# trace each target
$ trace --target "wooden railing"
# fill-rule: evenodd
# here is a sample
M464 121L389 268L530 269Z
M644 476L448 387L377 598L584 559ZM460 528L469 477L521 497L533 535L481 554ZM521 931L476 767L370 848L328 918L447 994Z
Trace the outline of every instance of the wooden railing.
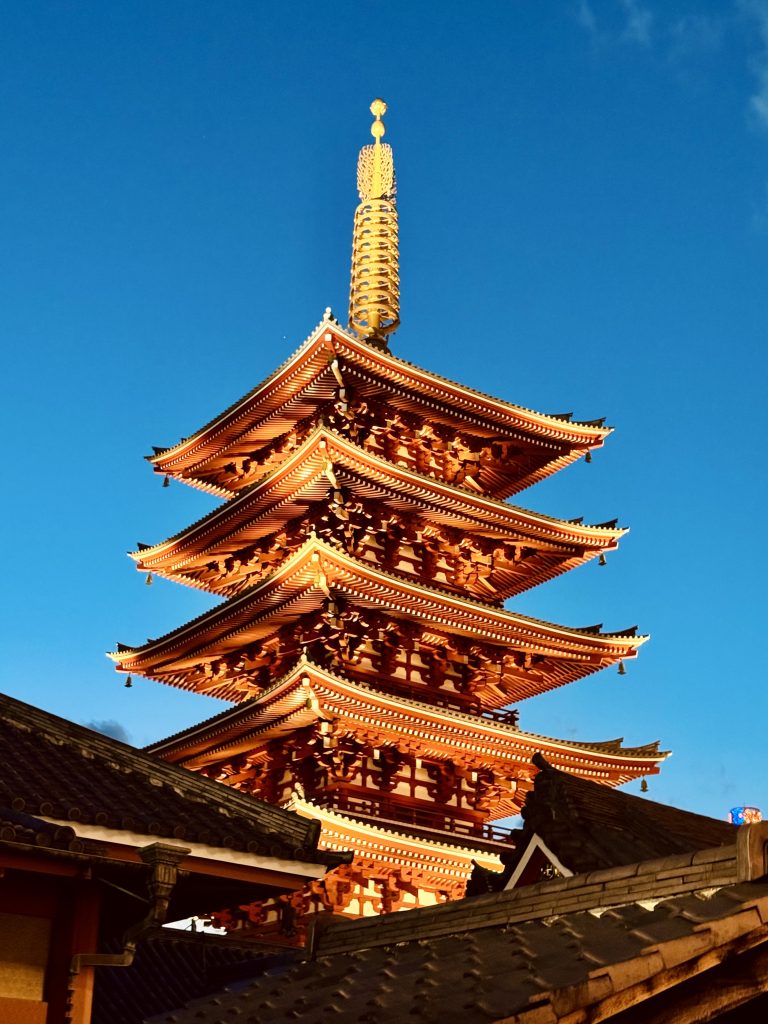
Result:
M489 822L482 822L456 818L444 812L411 805L406 805L389 799L364 798L337 791L328 791L317 801L324 806L377 821L384 819L388 822L449 833L454 836L505 843L512 842L512 829Z

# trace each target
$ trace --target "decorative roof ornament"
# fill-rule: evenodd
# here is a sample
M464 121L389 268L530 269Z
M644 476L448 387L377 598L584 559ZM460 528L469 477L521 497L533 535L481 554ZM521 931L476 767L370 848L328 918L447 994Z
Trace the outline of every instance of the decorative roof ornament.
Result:
M375 142L362 148L358 157L357 182L361 202L355 213L353 236L349 318L350 328L371 341L386 348L386 336L396 330L399 324L399 265L397 212L395 203L396 187L392 148L381 140L386 131L382 118L388 108L383 100L375 99L369 108L375 119L371 129Z

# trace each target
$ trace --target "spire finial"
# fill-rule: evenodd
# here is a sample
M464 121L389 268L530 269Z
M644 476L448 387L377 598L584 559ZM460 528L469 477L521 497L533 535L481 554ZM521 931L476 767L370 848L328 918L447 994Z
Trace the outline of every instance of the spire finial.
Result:
M355 213L349 319L351 329L386 348L386 335L393 332L399 323L398 227L395 200L396 190L393 155L390 145L380 142L386 131L381 117L387 112L387 104L377 97L369 107L375 119L370 129L376 143L362 147L358 160L357 183L361 202Z
M385 127L382 120L383 115L387 112L387 104L381 99L377 98L370 104L370 110L376 119L371 128L371 133L379 144L385 133Z

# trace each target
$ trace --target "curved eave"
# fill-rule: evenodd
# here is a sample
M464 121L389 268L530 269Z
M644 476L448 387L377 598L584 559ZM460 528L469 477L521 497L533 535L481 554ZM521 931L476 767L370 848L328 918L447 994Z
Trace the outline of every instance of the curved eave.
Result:
M446 516L446 525L464 526L506 538L513 532L541 540L593 549L595 553L615 548L620 538L629 531L625 528L593 526L564 521L486 497L401 467L363 449L325 426L314 431L287 460L259 481L241 491L227 502L166 541L130 554L146 570L161 573L165 570L179 571L191 560L207 551L221 539L231 537L244 529L254 528L250 540L269 534L300 512L290 510L300 490L323 476L326 461L368 479L413 510L426 504ZM259 533L256 522L265 520L264 529Z
M647 637L570 628L527 617L385 573L312 537L266 580L160 638L138 648L109 653L121 671L151 674L153 667L203 655L225 646L232 651L259 622L268 624L276 618L277 609L295 617L297 599L304 593L325 595L324 587L332 586L342 594L401 616L495 642L518 646L542 656L594 664L589 672L621 659L633 658Z
M443 876L469 878L476 863L488 870L500 871L503 866L497 854L488 852L487 844L473 846L471 837L461 837L466 846L455 843L448 844L436 838L415 837L396 827L397 823L393 822L388 826L362 821L358 818L313 803L294 794L285 806L299 815L319 822L321 829L320 844L327 849L354 849L356 855L393 858L397 864L405 860L439 878Z
M304 660L260 698L153 746L153 754L196 771L247 754L253 755L272 742L283 739L322 720L334 720L336 729L356 735L362 728L373 745L384 747L393 744L429 759L454 761L468 771L488 769L524 783L516 797L502 801L493 817L517 813L531 774L530 760L537 751L562 770L606 785L617 786L642 776L658 773L658 764L669 755L658 750L658 743L636 748L621 748L621 740L597 743L558 740L468 714L434 707L411 698L399 698L333 674Z
M437 403L464 416L476 417L490 426L578 449L565 459L571 462L585 451L601 445L612 428L568 421L510 404L415 366L354 337L333 321L322 321L292 356L258 386L188 438L147 458L158 473L183 476L191 483L206 484L196 479L194 470L291 400L328 366L329 357L341 356L378 378L383 384L401 388L423 399L423 404Z
M193 769L253 749L255 739L268 740L275 729L286 734L328 716L358 727L377 729L418 746L425 756L463 756L482 766L504 761L526 766L538 750L556 767L600 781L601 773L610 773L617 785L643 774L656 773L658 764L670 754L658 750L658 744L621 748L621 740L595 743L562 740L522 731L514 726L407 698L388 694L330 672L304 660L260 697L150 747L153 753Z
M218 447L227 445L226 440L220 445L218 440L234 426L239 432L247 430L251 419L261 419L275 411L299 389L306 386L315 374L320 372L334 354L333 348L324 338L329 332L330 322L322 321L312 332L301 346L275 371L253 389L196 432L174 445L146 457L158 473L177 474L206 460ZM258 409L257 417L251 414Z
M340 343L337 348L340 355L363 361L369 369L383 372L387 379L413 391L432 396L443 404L460 408L499 425L566 443L590 447L601 444L612 428L607 426L566 420L509 403L436 374L372 346L335 326L333 329Z

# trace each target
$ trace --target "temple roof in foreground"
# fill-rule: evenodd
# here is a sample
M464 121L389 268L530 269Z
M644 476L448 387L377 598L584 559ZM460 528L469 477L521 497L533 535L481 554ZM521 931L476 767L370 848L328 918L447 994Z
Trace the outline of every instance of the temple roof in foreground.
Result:
M83 836L110 834L117 843L120 832L208 847L278 858L332 865L343 859L317 851L318 824L164 762L123 743L0 694L0 747L4 753L0 782L0 817L4 823L0 839L51 848L74 849L81 843L72 830Z
M274 1024L300 1019L310 1024L332 1020L350 1024L394 1024L405 1020L474 1024L573 1024L577 1021L608 1020L629 1024L669 1021L694 1024L752 999L757 1013L735 1021L762 1020L768 947L768 879L758 877L767 839L760 826L745 826L753 831L734 844L544 882L523 888L383 917L333 924L316 932L308 960L294 954L280 966L237 986L153 1019L153 1024L217 1024L235 1014L244 1021L268 1019Z
M536 834L573 874L633 863L639 858L648 859L714 847L735 842L736 828L730 823L656 802L649 799L598 785L573 773L559 770L546 755L538 754L533 759L539 770L522 812L525 827L517 848L522 852L528 838Z
M500 436L518 440L541 451L535 467L519 482L518 491L570 463L591 449L601 446L610 429L600 421L577 422L566 416L545 415L495 398L411 364L341 328L329 318L318 325L301 347L264 381L191 436L148 457L157 472L177 476L206 489L225 494L227 490L206 480L206 464L226 452L242 453L266 443L316 411L319 405L332 399L341 380L368 396L381 398L395 409L429 417L430 421L473 430L489 438Z
M133 964L128 969L96 971L92 1024L132 1024L165 1010L170 1010L191 999L215 992L226 984L272 964L263 947L247 941L239 942L235 936L223 937L208 933L200 933L163 928L139 942ZM109 951L119 952L122 946L115 943Z

